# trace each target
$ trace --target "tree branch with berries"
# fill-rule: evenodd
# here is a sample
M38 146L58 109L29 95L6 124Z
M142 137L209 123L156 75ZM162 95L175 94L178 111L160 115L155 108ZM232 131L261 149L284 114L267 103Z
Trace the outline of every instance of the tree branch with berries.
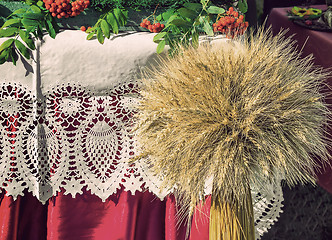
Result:
M248 26L244 14L247 10L247 5L246 0L233 1L227 0L233 3L227 12L225 9L226 5L215 5L211 0L200 0L200 3L186 2L180 7L174 7L156 16L156 10L159 4L151 15L142 20L140 27L156 34L153 40L157 44L157 54L161 53L167 44L170 48L169 54L173 55L176 51L178 45L187 46L190 44L197 48L199 35L203 33L212 36L219 33L226 34L227 37L233 38L244 33ZM27 59L30 59L32 52L35 48L34 39L42 40L44 34L47 33L54 39L60 28L56 19L66 18L78 16L81 13L90 5L90 0L25 0L29 7L28 9L21 8L13 12L0 29L0 38L10 37L0 45L0 65L10 60L15 66L19 55ZM120 6L106 10L102 13L94 26L87 29L84 27L80 28L87 33L87 39L91 40L95 38L103 45L105 38L110 38L111 34L118 34L121 27L126 26L128 19L128 10Z
M60 19L64 17L65 18L77 16L89 6L90 2L89 0L77 0L73 1L67 0L30 0L25 2L30 6L26 9L22 8L15 11L9 16L7 20L0 29L0 38L7 37L9 38L0 45L0 65L10 60L15 66L20 55L27 59L30 59L32 55L32 50L35 50L35 46L34 39L42 40L45 32L49 34L51 38L55 38L57 33L59 32L59 26L55 19L56 18Z
M198 47L198 43L199 35L203 33L209 36L213 36L219 32L226 35L229 38L233 38L244 33L248 26L248 22L245 22L244 15L248 8L245 0L236 1L236 6L239 11L234 11L234 7L230 7L227 12L223 7L218 7L208 0L201 0L201 3L185 3L180 9L171 9L157 16L155 20L165 23L165 27L157 29L161 31L153 31L155 32L160 32L154 37L153 41L158 44L157 49L157 53L161 53L167 44L170 48L169 54L174 54L179 44L183 46L187 46L191 43L194 47ZM145 27L149 21L145 18L140 26ZM154 26L159 23L154 22Z
M45 31L50 35L50 37L54 38L59 30L59 26L57 24L49 11L44 7L44 3L41 1L33 1L29 3L29 8L27 9L22 8L15 11L9 16L7 21L3 25L0 29L0 38L7 37L9 38L1 44L0 49L0 65L10 60L15 66L20 55L29 60L31 56L31 51L35 49L35 44L33 38L41 40L43 37Z

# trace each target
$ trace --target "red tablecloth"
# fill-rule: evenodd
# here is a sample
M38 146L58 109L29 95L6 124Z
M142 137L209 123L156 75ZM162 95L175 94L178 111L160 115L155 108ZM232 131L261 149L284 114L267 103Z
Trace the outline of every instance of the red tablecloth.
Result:
M18 197L17 201L12 201L11 197L1 197L0 218L0 240L7 240L123 240L185 240L186 228L185 224L179 225L176 216L176 207L174 197L168 197L165 201L161 201L149 192L139 192L134 195L120 189L117 194L113 195L103 203L100 198L85 191L83 195L79 195L74 198L60 194L52 199L44 206L34 197L30 193L26 192L24 197ZM208 240L209 212L209 207L206 206L198 216L194 216L194 219L189 240ZM209 206L210 199L207 199L207 206Z
M294 35L293 39L297 41L298 48L303 50L303 57L313 53L314 59L314 63L325 68L332 68L332 33L326 32L315 31L304 28L295 24L289 20L286 14L291 8L276 8L271 10L268 20L268 25L271 25L273 33L276 34L282 29L288 29L286 36ZM332 193L332 168L329 166L327 166L323 169L317 173L318 177L318 184L331 193ZM326 98L326 102L332 107L331 89L332 85L332 76L327 80L327 84L331 87L328 89L330 97ZM327 6L323 5L317 5L312 7L319 8L325 10ZM332 165L332 158L331 160L330 160Z

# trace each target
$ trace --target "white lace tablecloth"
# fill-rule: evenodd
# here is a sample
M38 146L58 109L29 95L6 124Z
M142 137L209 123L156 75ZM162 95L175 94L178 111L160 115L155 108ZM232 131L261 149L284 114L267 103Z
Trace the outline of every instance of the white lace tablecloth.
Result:
M160 192L158 179L149 172L143 161L129 164L128 160L134 156L136 146L134 138L130 131L133 125L132 118L138 99L140 69L157 63L156 44L152 41L154 34L146 33L124 33L100 45L97 40L85 41L86 34L79 31L66 31L59 34L55 40L45 36L45 41L37 43L37 49L33 52L34 58L29 61L18 61L16 68L10 62L0 66L1 79L0 88L0 181L7 194L15 199L27 189L43 203L60 191L75 196L82 193L82 188L85 187L104 201L122 186L133 194L137 191L148 190L163 200L167 193ZM281 212L283 198L281 186L270 186L270 194L252 186L257 238L269 229Z

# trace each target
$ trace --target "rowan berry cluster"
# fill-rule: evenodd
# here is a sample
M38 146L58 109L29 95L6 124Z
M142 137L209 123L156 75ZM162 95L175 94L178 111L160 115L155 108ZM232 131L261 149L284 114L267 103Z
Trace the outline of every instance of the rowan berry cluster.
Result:
M144 19L140 25L140 26L149 30L150 32L157 33L161 32L165 27L165 25L163 24L157 23L151 24L150 20Z
M87 29L85 26L81 26L80 29L80 30L84 32L89 29L91 29L90 25Z
M234 11L233 7L230 7L225 16L221 17L217 22L212 25L213 27L213 31L216 32L220 32L227 35L225 36L228 38L233 38L238 35L242 35L245 31L249 25L248 22L244 22L244 16L239 14L238 12Z
M78 0L71 2L70 1L72 0L42 0L45 4L46 9L48 9L51 13L53 17L61 18L63 17L67 18L70 17L74 17L78 15L82 12L89 6L90 2L89 0Z

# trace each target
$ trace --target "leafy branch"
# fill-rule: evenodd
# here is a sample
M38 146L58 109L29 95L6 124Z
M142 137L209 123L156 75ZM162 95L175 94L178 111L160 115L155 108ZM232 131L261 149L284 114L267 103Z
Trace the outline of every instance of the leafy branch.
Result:
M170 54L173 54L176 48L180 43L185 46L191 42L194 47L198 47L198 40L200 32L205 32L209 36L214 36L212 25L212 21L216 19L217 15L225 13L225 9L214 5L208 0L201 0L201 3L185 3L182 8L176 9L171 9L164 13L158 15L156 19L159 21L166 21L165 29L154 37L153 41L158 44L157 49L157 53L161 53L166 45L170 45Z
M31 54L31 50L35 50L35 44L33 38L41 40L43 37L45 30L47 31L50 36L54 39L59 30L59 28L55 20L47 10L43 7L44 3L41 1L35 2L31 1L27 3L30 5L28 9L18 9L8 16L8 19L3 25L0 29L0 38L6 37L9 38L0 45L0 65L10 60L15 66L18 59L19 54L25 58L30 60Z
M110 39L110 34L113 33L118 34L119 32L119 28L126 25L127 24L128 16L128 11L124 9L116 8L105 13L100 16L97 22L93 27L86 30L86 33L88 33L87 40L90 40L97 36L99 43L103 44L105 39L106 38Z

